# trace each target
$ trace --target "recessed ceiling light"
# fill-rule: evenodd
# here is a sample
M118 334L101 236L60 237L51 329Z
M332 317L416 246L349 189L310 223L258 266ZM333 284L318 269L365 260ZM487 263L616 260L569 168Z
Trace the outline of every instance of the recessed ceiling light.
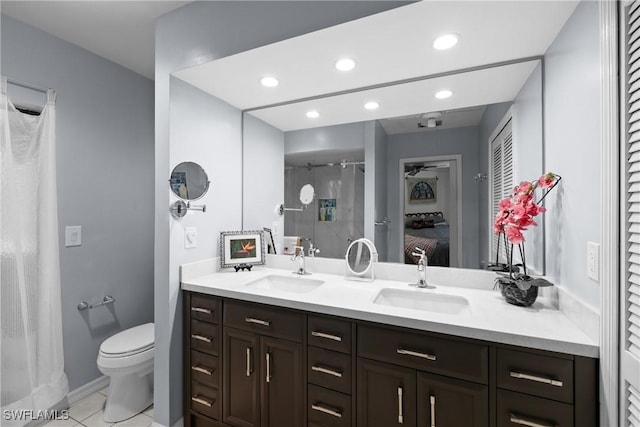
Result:
M341 71L348 71L352 70L355 66L355 61L349 58L344 58L339 60L338 60L335 65L336 69L340 70Z
M276 78L272 77L263 77L261 80L261 84L266 87L274 87L278 86L279 82Z
M367 102L364 106L365 109L370 110L374 110L378 108L379 107L379 103L374 101L369 101L371 102Z
M458 35L451 33L449 34L445 34L440 36L435 39L433 43L433 47L438 50L443 50L451 48L457 44L458 40Z
M442 90L440 91L435 93L435 98L440 99L445 99L451 97L453 94L454 93L450 90Z
M306 112L306 116L309 118L317 118L319 117L319 113L317 111L313 110Z

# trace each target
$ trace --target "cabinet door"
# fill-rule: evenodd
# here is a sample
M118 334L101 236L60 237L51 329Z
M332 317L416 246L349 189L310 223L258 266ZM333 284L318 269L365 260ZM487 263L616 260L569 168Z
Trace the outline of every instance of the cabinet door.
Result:
M262 393L262 427L303 427L303 414L306 403L304 385L302 358L302 344L274 338L261 337Z
M417 378L417 413L419 426L440 427L487 427L489 422L488 407L488 386L436 375L419 372Z
M390 427L397 426L416 427L416 374L415 370L358 358L358 389L357 395L358 427Z
M223 421L230 426L239 427L260 427L259 394L259 381L260 377L259 358L259 337L255 334L244 332L230 328L224 328L223 362L224 366L223 379Z

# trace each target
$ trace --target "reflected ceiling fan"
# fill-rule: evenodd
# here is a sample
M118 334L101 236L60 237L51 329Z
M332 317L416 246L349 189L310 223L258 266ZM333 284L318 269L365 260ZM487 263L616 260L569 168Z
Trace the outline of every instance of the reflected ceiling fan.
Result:
M438 162L440 163L426 165L422 164L415 164L413 165L409 164L405 165L405 177L412 177L423 171L427 171L432 169L436 169L447 168L450 166L449 162Z

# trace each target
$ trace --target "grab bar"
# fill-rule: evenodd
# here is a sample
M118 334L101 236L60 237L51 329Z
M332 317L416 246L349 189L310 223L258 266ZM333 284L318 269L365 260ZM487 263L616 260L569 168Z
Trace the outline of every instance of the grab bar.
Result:
M85 301L80 302L76 308L80 311L82 311L114 303L115 302L115 298L109 295L107 295L103 298L102 302L94 304L90 304Z

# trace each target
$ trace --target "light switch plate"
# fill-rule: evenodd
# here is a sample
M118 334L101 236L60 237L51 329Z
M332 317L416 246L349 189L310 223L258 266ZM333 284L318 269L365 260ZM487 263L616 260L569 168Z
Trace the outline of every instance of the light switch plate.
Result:
M196 227L186 227L185 230L185 248L193 248L197 247L197 231Z
M597 282L599 281L599 244L592 242L587 242L587 276Z
M65 226L65 247L69 247L80 246L82 245L82 226Z

